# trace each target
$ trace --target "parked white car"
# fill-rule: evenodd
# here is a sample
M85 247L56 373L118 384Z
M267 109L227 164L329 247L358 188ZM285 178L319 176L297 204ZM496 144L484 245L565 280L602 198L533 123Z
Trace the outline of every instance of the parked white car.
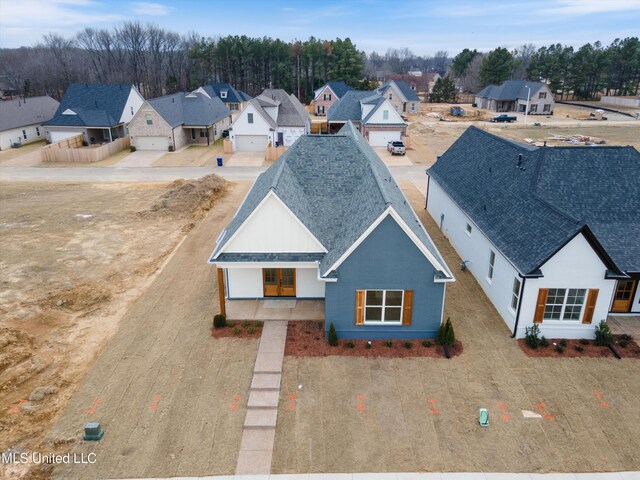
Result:
M387 145L387 150L393 155L397 154L400 155L405 155L406 153L406 148L403 142L401 141L390 141Z

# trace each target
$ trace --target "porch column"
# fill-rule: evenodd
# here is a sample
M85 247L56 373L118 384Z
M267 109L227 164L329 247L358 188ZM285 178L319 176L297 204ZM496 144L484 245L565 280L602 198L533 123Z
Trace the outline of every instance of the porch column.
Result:
M111 132L111 128L108 129L109 135L109 141L111 142L113 141Z
M218 286L219 293L220 313L226 316L225 293L224 272L222 268L217 268L217 272Z

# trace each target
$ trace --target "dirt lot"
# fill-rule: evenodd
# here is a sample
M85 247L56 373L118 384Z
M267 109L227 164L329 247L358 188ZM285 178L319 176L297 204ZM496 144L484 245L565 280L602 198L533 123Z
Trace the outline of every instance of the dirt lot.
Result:
M118 328L119 321L128 306L145 289L153 274L184 235L209 209L224 184L216 176L193 182L176 181L171 184L3 184L0 193L1 214L0 219L0 277L3 283L0 298L0 452L10 447L26 452L38 447L53 420L72 394L83 375Z
M411 471L541 471L608 471L640 469L640 442L638 398L640 394L640 360L590 359L536 359L527 357L510 337L510 333L471 275L456 270L457 282L448 285L444 316L450 316L456 328L456 335L464 345L464 354L451 360L427 358L397 359L369 359L344 357L306 358L286 357L281 392L281 412L278 419L272 473ZM410 184L402 184L404 190L450 266L458 265L460 260L423 208L424 197ZM489 408L491 426L484 428L477 423L479 407ZM296 410L287 410L288 394L297 394ZM538 413L542 418L524 418L522 410Z

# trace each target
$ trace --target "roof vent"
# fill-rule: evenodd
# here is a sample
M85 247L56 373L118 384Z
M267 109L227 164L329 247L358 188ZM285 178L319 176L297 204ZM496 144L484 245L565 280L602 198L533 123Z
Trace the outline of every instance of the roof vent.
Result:
M543 144L544 147L548 146L547 145L547 141L545 140Z
M518 154L518 159L517 166L519 170L524 171L526 170L522 163L522 154Z

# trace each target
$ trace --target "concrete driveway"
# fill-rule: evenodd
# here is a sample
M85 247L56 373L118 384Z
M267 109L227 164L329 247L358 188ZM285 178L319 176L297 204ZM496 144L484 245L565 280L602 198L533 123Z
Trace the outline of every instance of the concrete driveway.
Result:
M113 166L117 167L151 167L154 162L167 153L165 150L137 150L139 151L132 152Z
M410 158L410 152L405 155L393 155L384 147L375 147L374 149L378 155L387 166L408 166L413 164Z
M265 152L236 152L226 161L225 166L234 167L261 167L265 159Z

